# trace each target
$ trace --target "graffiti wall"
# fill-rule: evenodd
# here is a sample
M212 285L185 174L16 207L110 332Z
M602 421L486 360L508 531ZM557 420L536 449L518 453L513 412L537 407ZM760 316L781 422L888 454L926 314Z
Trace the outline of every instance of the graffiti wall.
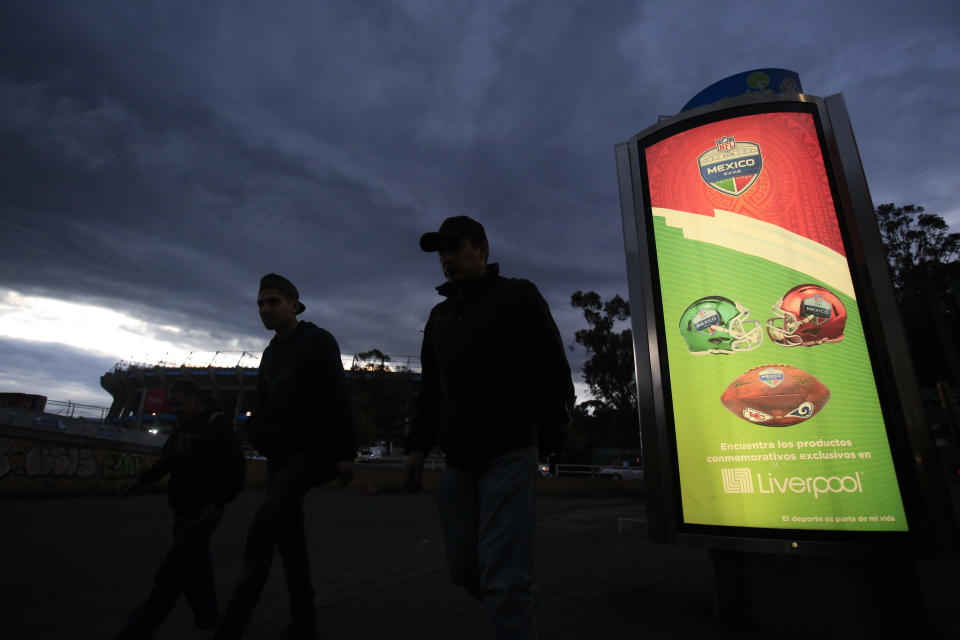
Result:
M0 434L0 495L9 496L22 495L114 492L122 484L134 479L158 458L159 449L152 453L146 450L124 451L111 448L20 437L11 437ZM116 443L119 448L124 443Z
M120 441L45 432L0 425L0 498L31 497L48 495L116 494L120 487L134 480L158 459L161 448ZM248 459L246 488L263 487L266 483L266 461ZM165 478L153 487L161 491L167 482Z

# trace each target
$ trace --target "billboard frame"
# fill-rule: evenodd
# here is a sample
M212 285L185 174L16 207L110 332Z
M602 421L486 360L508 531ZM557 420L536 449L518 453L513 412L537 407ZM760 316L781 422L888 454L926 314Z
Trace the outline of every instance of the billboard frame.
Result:
M640 426L643 443L649 537L654 542L676 542L722 550L821 555L878 551L915 556L936 555L936 549L954 543L956 531L937 453L931 439L899 315L873 207L843 96L839 94L824 99L804 94L779 94L736 98L693 109L653 125L615 147L629 291ZM675 436L666 363L666 334L658 297L659 277L649 198L641 157L643 149L675 134L706 124L746 115L779 111L811 113L814 117L828 179L855 289L895 470L910 531L904 532L801 530L687 524L683 522Z

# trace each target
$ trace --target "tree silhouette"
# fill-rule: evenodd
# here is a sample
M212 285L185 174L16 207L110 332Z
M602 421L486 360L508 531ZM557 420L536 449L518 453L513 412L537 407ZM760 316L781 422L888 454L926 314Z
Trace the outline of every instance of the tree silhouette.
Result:
M893 202L877 206L876 213L882 239L886 247L892 282L901 305L919 297L931 298L940 309L950 313L956 305L950 304L947 294L959 274L957 260L960 255L960 233L951 233L946 222L941 216L925 212L924 207L911 204L897 207Z
M387 370L386 363L391 362L391 357L378 349L375 348L368 351L357 353L354 357L351 367L352 370L381 371Z
M583 368L584 379L594 397L606 409L635 412L636 406L632 333L628 327L620 331L615 331L615 322L629 320L630 314L629 302L617 295L604 302L596 292L576 291L571 298L571 306L582 309L589 328L578 330L575 334L575 341L584 347L588 356Z
M632 332L628 327L617 331L616 323L630 319L629 302L617 295L604 302L596 292L577 291L571 297L571 306L582 309L588 328L575 332L575 341L584 347L588 356L583 367L583 377L594 398L579 404L573 413L568 442L570 451L579 450L582 458L593 447L601 446L622 447L638 447L640 443L633 353Z
M383 440L389 443L401 436L411 413L419 384L417 376L408 370L395 371L390 368L391 357L377 348L355 354L350 370L349 386L356 425L360 440L368 442Z

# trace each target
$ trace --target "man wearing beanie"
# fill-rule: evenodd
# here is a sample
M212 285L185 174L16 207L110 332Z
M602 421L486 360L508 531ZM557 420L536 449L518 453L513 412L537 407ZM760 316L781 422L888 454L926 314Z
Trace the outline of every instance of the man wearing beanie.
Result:
M485 604L499 640L536 638L535 591L533 580L533 552L539 442L556 435L568 418L574 399L572 380L561 338L545 301L531 281L500 277L498 264L488 264L489 246L482 224L464 215L445 219L438 231L422 235L419 246L426 252L437 252L447 282L436 288L445 299L434 307L425 326L422 353L423 380L419 409L408 440L407 481L413 489L425 456L437 440L446 455L446 466L436 493L451 579Z
M275 547L279 551L289 592L291 623L281 638L318 638L311 574L304 533L303 500L309 487L338 477L342 486L350 482L356 449L354 428L338 344L329 332L297 317L305 308L293 283L274 272L261 278L257 302L263 326L276 332L263 354L258 372L256 409L244 427L251 443L267 459L269 483L264 501L249 526L241 575L215 632L218 639L237 638L243 634L270 571Z

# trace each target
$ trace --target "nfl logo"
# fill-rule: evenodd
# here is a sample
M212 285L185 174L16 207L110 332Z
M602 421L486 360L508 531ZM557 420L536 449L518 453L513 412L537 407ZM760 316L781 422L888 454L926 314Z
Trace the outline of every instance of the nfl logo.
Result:
M715 139L715 146L702 153L698 158L698 164L702 180L710 187L726 195L739 196L746 192L756 181L762 169L763 158L758 144L745 141L736 141L733 136L723 136L719 139Z
M736 145L733 137L729 136L725 136L718 140L716 140L716 148L719 153L723 155L727 155L735 149Z

